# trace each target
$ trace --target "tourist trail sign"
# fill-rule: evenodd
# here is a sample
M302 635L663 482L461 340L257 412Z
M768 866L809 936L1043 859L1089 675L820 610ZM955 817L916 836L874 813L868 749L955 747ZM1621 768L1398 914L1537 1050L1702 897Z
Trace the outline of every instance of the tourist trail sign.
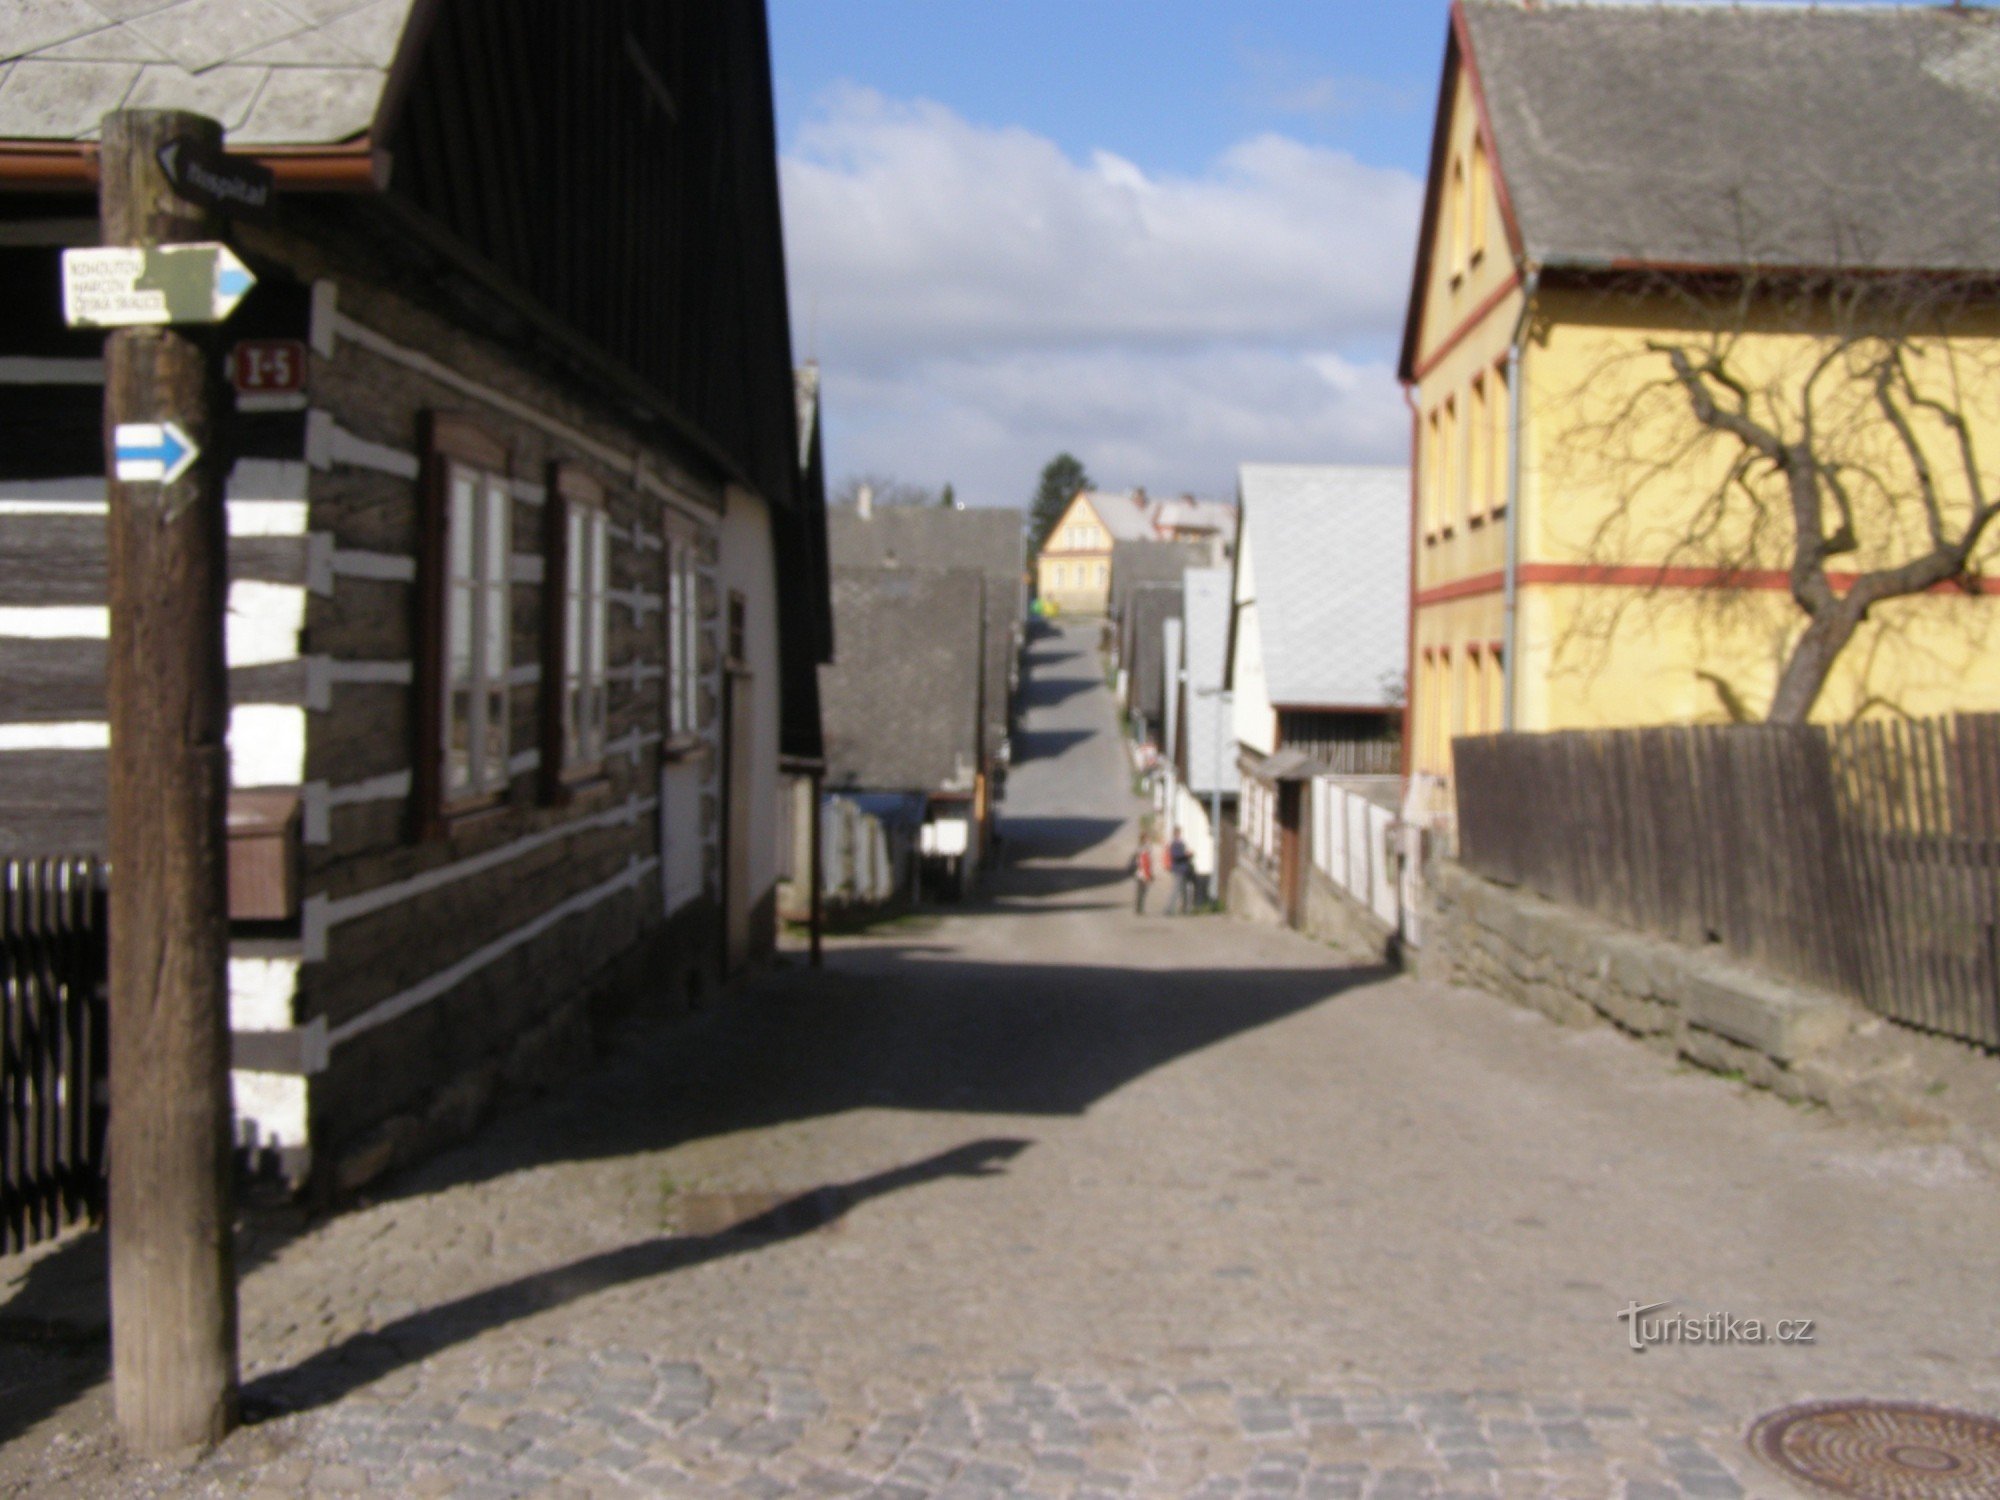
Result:
M257 280L226 245L211 242L133 247L99 247L65 250L62 257L65 320L70 327L107 328L147 325L218 323L226 319Z
M181 477L199 456L200 450L175 422L118 424L114 430L114 451L116 478L122 482L152 482L171 484Z

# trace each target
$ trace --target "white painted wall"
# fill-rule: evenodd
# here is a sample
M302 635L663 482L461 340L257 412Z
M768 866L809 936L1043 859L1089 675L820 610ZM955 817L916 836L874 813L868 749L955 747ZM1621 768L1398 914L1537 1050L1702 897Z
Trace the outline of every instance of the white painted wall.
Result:
M733 485L727 490L726 507L720 528L717 576L722 595L722 644L726 650L728 592L741 592L746 604L746 654L752 670L753 729L750 796L750 897L753 903L761 899L777 880L779 862L777 817L780 689L775 553L768 505L754 493Z
M1270 700L1262 651L1253 559L1247 528L1239 541L1234 602L1236 609L1235 651L1232 666L1234 739L1239 743L1266 755L1276 748L1276 716Z

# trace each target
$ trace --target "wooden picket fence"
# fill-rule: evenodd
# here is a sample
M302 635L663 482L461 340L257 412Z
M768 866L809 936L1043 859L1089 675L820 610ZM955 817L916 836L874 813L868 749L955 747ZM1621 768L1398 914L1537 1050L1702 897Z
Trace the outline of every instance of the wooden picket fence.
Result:
M45 858L0 861L0 1253L14 1253L101 1211L103 1205L108 1089L107 925L105 868L95 859Z
M2000 1047L2000 714L1814 726L1681 727L1464 738L1454 743L1460 857L1468 869L1685 944L1711 943L1772 972L1850 996L1887 1017L1991 1047Z

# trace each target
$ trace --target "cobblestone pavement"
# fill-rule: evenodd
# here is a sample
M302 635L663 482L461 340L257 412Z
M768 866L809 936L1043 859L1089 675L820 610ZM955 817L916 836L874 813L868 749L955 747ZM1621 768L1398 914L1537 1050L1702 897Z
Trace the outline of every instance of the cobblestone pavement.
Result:
M0 1340L0 1495L928 1496L1775 1496L1795 1493L1746 1454L1741 1433L1757 1413L1795 1400L1864 1395L2000 1409L1989 1300L2000 1266L2000 1207L1992 1179L1947 1146L1828 1120L1665 1061L1607 1031L1566 1031L1491 998L1404 981L1297 938L1221 918L1134 917L1122 873L1133 808L1108 702L1081 631L1038 645L1007 814L1013 864L982 903L833 943L824 975L786 967L693 1030L636 1029L598 1072L396 1182L373 1202L292 1235L266 1227L246 1245L243 1346L252 1423L198 1464L149 1466L122 1458L110 1433L99 1346ZM1689 1313L1814 1320L1814 1343L1629 1347L1617 1311L1635 1300Z

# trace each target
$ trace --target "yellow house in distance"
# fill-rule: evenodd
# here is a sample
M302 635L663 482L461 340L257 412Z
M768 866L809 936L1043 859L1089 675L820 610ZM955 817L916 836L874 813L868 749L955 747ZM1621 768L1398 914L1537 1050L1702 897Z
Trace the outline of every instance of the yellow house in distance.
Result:
M1113 543L1117 541L1149 538L1155 535L1145 492L1084 491L1078 491L1037 554L1037 597L1066 614L1104 615L1109 605Z
M1413 813L1443 815L1457 735L1756 718L2000 710L1993 502L2000 488L2000 99L1988 14L1946 9L1586 5L1455 0L1447 39L1420 244L1399 366L1412 411L1412 605L1406 757Z

